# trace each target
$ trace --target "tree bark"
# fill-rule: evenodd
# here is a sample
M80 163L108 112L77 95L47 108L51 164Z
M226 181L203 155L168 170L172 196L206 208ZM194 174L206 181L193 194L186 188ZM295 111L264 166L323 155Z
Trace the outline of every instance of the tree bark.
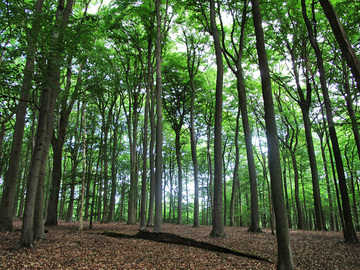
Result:
M212 212L212 230L210 235L214 237L221 237L225 236L223 220L222 179L222 107L223 78L223 64L221 48L219 35L216 23L216 19L215 0L210 0L210 12L211 30L211 34L213 38L215 49L217 71L216 82L215 107L214 141L214 200Z
M156 139L156 149L155 172L155 209L154 232L162 232L162 169L163 159L162 155L163 133L163 125L162 102L162 83L161 64L162 60L161 55L162 33L162 20L160 12L161 4L161 0L156 0L156 19L157 27L156 46L155 50L156 64L156 114L157 118Z
M262 85L262 89L265 111L266 132L268 144L268 153L272 195L275 213L278 249L278 269L288 269L294 269L289 236L288 223L284 198L281 171L281 165L278 141L273 100L272 94L270 74L268 65L264 39L260 9L260 5L258 0L252 0L252 9L256 38L256 46L258 54L259 63Z

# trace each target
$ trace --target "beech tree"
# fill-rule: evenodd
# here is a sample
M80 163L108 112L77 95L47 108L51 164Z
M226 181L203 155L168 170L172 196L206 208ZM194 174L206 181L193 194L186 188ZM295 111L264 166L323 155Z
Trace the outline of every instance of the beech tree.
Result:
M275 213L278 248L278 269L294 269L290 244L288 223L284 198L282 180L281 165L276 126L273 100L270 75L265 47L263 28L261 24L262 22L260 10L260 5L258 0L252 0L252 10L256 36L256 46L258 54L262 85L262 90L264 103L266 128L266 133L268 145L268 153L272 195Z

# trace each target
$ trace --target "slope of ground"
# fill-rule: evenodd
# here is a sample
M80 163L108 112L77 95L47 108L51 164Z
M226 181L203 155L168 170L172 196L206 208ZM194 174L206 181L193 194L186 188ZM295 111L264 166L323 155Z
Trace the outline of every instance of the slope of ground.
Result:
M85 222L85 230L81 232L77 231L78 223L71 223L59 222L59 226L46 228L50 231L46 235L47 239L36 244L34 249L23 248L19 250L14 249L20 237L21 222L15 221L16 232L0 232L0 269L151 269L277 269L275 264L218 252L214 252L192 247L156 242L140 239L113 238L100 234L105 231L110 231L128 234L137 234L139 225L128 225L121 223L114 223L104 224L94 223L93 230L87 229L89 224ZM291 240L294 262L296 269L360 269L360 244L352 245L345 245L341 232L291 231ZM265 229L263 233L257 234L247 232L246 228L232 227L225 227L227 238L213 238L209 237L211 226L202 226L198 228L182 225L163 224L163 231L205 242L238 250L242 252L254 254L264 257L276 262L277 252L276 237L271 235L270 231Z

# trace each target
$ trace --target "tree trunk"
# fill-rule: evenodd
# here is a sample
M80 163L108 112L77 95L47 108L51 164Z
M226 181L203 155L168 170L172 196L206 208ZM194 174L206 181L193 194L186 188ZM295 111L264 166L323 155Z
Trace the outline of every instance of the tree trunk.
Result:
M278 269L285 269L289 270L294 268L293 263L289 235L288 222L286 212L283 190L281 172L281 165L277 134L274 108L271 85L270 74L268 66L267 57L265 48L264 35L262 26L262 22L260 10L260 5L258 0L252 0L252 4L253 19L255 28L256 40L256 45L258 54L260 70L262 85L262 89L265 111L266 132L268 144L269 170L270 170L271 188L276 220L277 239L278 247Z
M221 237L225 236L223 221L223 217L222 182L222 146L221 148L222 140L222 107L223 73L223 64L220 40L216 23L216 19L215 0L210 0L210 10L211 32L214 41L216 60L217 71L216 82L215 107L214 141L214 200L212 212L212 230L210 235L214 237Z
M23 141L25 122L25 118L33 79L35 54L37 46L37 41L40 29L41 28L40 19L43 7L43 0L39 0L36 2L35 15L31 29L27 36L28 38L28 46L26 56L26 61L20 96L20 100L17 108L16 119L12 141L12 145L7 176L4 182L5 184L2 196L0 210L0 231L13 231L12 218L12 212L14 203L15 191L17 181L19 172L19 167L21 156L21 152Z
M82 112L81 116L82 120L82 126L83 132L82 136L83 142L82 141L83 146L82 161L82 178L81 191L80 208L79 227L79 231L83 231L83 214L85 195L85 188L86 164L86 127L85 108L85 92L83 97Z
M162 232L162 167L163 159L162 155L163 135L163 125L162 102L162 84L161 63L162 59L161 55L162 33L162 21L160 13L161 4L161 0L156 0L156 18L157 26L156 47L155 51L156 63L156 114L157 118L156 139L156 149L155 172L155 213L154 232Z
M182 175L182 171L181 154L180 135L180 129L177 129L176 132L175 147L176 145L176 156L178 168L178 204L177 213L178 215L177 224L182 224L182 200L183 192Z
M334 123L333 119L331 102L330 100L326 82L326 77L321 52L317 42L313 34L311 23L308 18L306 11L306 7L305 0L301 1L302 6L302 10L304 19L308 32L311 44L315 52L319 71L320 75L320 80L325 106L328 125L329 133L333 148L336 167L337 172L338 176L341 195L345 225L344 230L344 235L345 241L349 243L353 243L358 242L353 223L352 218L347 186L342 158Z
M150 96L151 74L151 65L150 67L151 59L151 41L148 44L148 73L146 91L145 113L144 114L144 124L143 147L143 165L142 172L141 195L141 199L140 222L140 230L145 230L146 220L146 210L147 188L147 166L148 144L148 124L150 101Z

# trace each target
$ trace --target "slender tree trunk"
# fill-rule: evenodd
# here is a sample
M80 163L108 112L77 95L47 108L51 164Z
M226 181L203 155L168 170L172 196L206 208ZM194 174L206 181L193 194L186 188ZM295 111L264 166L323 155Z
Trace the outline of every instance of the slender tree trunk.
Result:
M199 227L199 187L198 170L197 151L196 146L195 131L194 110L195 97L196 95L194 84L192 76L190 76L190 82L192 90L191 102L190 113L190 124L191 146L191 152L194 171L194 214L193 227Z
M108 186L109 182L108 177L108 138L109 128L108 124L109 120L105 122L107 123L103 122L104 128L103 150L103 177L104 185L103 200L103 204L101 222L103 223L107 221L108 209ZM111 113L110 111L108 117L110 117ZM105 115L103 115L104 120L105 119Z
M176 156L178 168L178 202L177 213L178 215L177 224L181 224L183 223L182 218L182 202L183 192L182 175L182 171L181 154L180 135L180 131L182 130L177 129L176 132L176 137L175 141L176 149Z
M141 195L141 200L140 223L140 230L145 230L146 220L146 209L147 189L147 166L148 144L148 118L150 103L150 88L149 90L151 83L151 68L150 64L151 60L150 52L152 51L151 48L150 41L148 44L148 75L146 91L146 95L145 112L144 118L143 153L143 165L142 172ZM149 60L150 57L150 62Z
M264 37L260 8L259 0L252 0L252 5L253 19L255 28L256 40L256 45L258 54L262 86L262 90L265 109L266 132L268 144L268 148L269 166L271 182L271 188L276 220L277 239L278 247L278 269L285 269L289 270L294 268L293 263L289 235L288 222L286 212L283 190L281 172L281 165L277 134L274 108L271 85L270 75L265 47Z
M156 132L155 125L155 117L154 110L155 102L155 98L153 86L152 82L151 89L151 104L149 113L151 134L150 133L149 157L150 179L150 187L149 202L148 217L147 226L149 227L154 226L154 210L155 190L155 167L154 169L155 161L154 151L155 137Z
M85 93L83 97L82 112L82 118L83 140L82 145L83 143L82 159L83 157L82 164L82 178L81 191L80 208L79 227L79 231L83 231L83 214L85 195L85 188L86 164L86 127L85 108L85 101L84 99Z
M155 51L156 63L156 114L157 118L156 139L156 145L155 176L155 213L154 232L162 232L162 167L163 159L162 155L163 135L163 125L162 102L162 83L161 64L162 60L161 55L162 31L161 27L162 23L160 12L161 4L161 0L156 0L156 18L157 26L156 47Z
M37 46L37 41L39 33L41 27L40 22L41 22L40 18L42 13L43 5L43 0L38 0L36 3L34 20L30 31L27 36L28 40L28 46L26 56L26 61L19 102L16 114L16 119L12 141L12 145L9 163L9 167L2 196L0 210L0 231L13 231L12 218L12 212L14 203L15 191L17 181L19 172L19 167L21 156L21 151L23 142L25 122L25 118L30 94L34 71L34 66L35 54Z
M234 226L235 224L234 211L235 213L235 200L237 193L238 178L239 162L239 154L240 152L238 139L239 135L239 129L240 123L239 125L240 119L240 104L238 107L238 111L236 119L235 138L235 159L233 175L232 191L231 195L230 206L230 226Z
M345 241L349 243L353 243L358 242L352 219L351 210L348 193L347 186L342 158L334 123L333 119L331 102L330 100L326 82L326 77L321 52L317 42L313 34L311 23L308 18L306 11L306 7L305 0L301 0L302 8L303 15L308 32L311 43L316 55L318 67L320 75L320 80L325 106L328 125L329 133L333 148L336 167L337 172L338 176L341 195L345 225L344 230L344 235Z
M300 199L299 194L299 178L298 165L296 159L295 152L291 152L291 157L293 166L294 174L295 202L297 213L298 220L298 224L297 225L298 229L304 229L304 224L303 215L301 207Z

